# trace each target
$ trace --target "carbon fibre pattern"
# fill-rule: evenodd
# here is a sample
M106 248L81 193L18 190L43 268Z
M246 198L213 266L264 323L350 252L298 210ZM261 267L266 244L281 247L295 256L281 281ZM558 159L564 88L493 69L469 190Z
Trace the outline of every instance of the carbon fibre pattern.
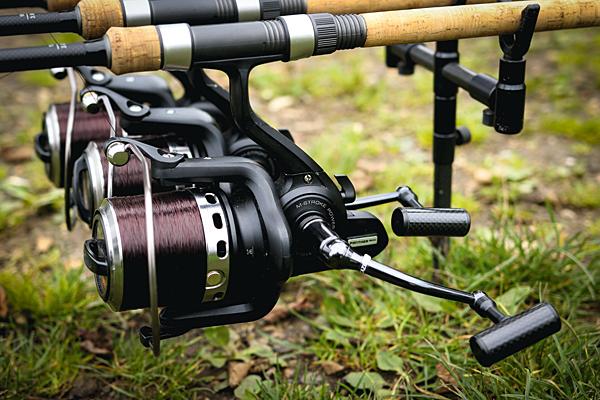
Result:
M33 13L26 12L15 15L0 16L0 35L4 36L53 32L78 32L78 26L75 12L51 13Z
M481 365L488 367L497 362L561 330L561 322L560 317L552 305L546 303L542 303L522 313L499 322L490 328L470 338L470 345L474 355Z
M52 45L28 48L0 49L0 72L11 72L27 70L43 69L55 67L65 67L77 65L85 65L87 53L85 45L81 43L75 43L67 45Z
M471 221L469 213L463 209L422 208L397 208L392 215L392 228L395 234L399 236L438 236L459 237L466 236L470 229Z

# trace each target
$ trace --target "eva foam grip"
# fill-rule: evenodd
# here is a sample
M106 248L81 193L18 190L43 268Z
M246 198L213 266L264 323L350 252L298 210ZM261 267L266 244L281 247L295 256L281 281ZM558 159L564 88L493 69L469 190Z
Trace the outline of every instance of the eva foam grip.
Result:
M455 0L376 0L366 1L332 0L306 0L307 10L308 14L319 13L344 14L377 12L382 11L388 11L408 9L445 6L451 6L455 4ZM467 0L467 4L492 3L496 0Z
M122 7L120 0L81 0L78 5L81 16L81 33L84 38L89 39L94 39L102 37L111 27L124 27L124 19Z
M72 9L78 4L80 0L47 0L47 7L48 11L61 11L70 10Z
M398 208L393 212L392 219L392 228L395 234L399 236L434 236L457 237L466 236L470 230L471 222L470 215L466 210L462 209L424 208Z
M365 47L383 46L398 44L441 41L477 37L494 36L516 32L519 26L523 9L530 4L539 4L541 8L535 31L544 31L596 26L600 26L600 0L535 0L529 1L505 2L490 4L469 5L457 7L444 7L362 14L367 24L368 35Z
M112 28L107 32L106 37L110 41L111 55L111 65L110 69L116 74L121 74L133 72L150 71L155 71L161 68L162 63L160 38L156 27L152 26L128 28Z
M542 303L518 315L504 319L490 328L470 338L470 344L472 351L479 363L483 366L488 367L497 362L558 332L561 328L561 322L560 317L552 305L546 303Z

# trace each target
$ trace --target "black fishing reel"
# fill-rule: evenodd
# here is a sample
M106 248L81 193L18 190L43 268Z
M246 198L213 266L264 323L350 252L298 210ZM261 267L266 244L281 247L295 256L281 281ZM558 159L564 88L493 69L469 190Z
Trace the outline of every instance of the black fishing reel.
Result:
M372 203L368 201L349 203L346 222L336 230L316 209L300 221L293 218L294 212L284 212L283 196L277 190L271 177L256 162L236 157L191 159L127 138L113 138L107 145L107 158L117 165L126 165L133 153L146 160L148 177L174 189L168 193L152 194L149 186L144 196L112 198L105 200L94 216L92 237L84 246L85 264L95 275L99 294L114 310L119 311L151 307L156 311L155 324L140 331L142 343L158 352L160 340L175 337L196 328L256 320L267 314L277 302L282 286L289 277L331 269L352 269L412 291L468 304L474 311L497 324L471 339L471 347L481 364L488 366L560 330L560 318L551 305L543 304L515 317L507 317L497 309L493 300L482 292L467 293L420 280L372 260L387 246L388 238L381 222L369 213L353 209ZM407 234L466 234L470 225L468 214L463 210L423 209L412 191L405 187L395 192L396 199L406 206L397 218L398 230ZM159 318L158 307L164 307Z
M251 321L266 315L276 303L283 283L290 277L332 269L351 269L419 293L467 304L480 315L497 324L471 339L472 350L481 364L488 366L558 331L561 325L559 316L551 305L543 304L515 317L507 317L500 312L491 298L481 292L471 293L445 287L410 276L373 260L387 245L389 239L380 220L360 208L397 200L404 208L396 211L392 222L396 233L407 236L438 236L467 235L470 227L470 218L465 210L424 208L410 189L405 187L391 194L356 200L356 191L346 176L336 176L337 185L316 162L289 139L260 119L251 108L248 88L250 73L255 66L276 60L274 56L209 63L199 63L189 76L195 87L215 89L207 80L202 68L216 68L226 73L230 81L229 101L223 102L208 89L205 97L224 109L228 104L234 125L264 149L275 161L281 172L277 182L258 164L248 159L233 157L203 159L187 158L126 138L113 138L106 145L107 158L115 165L125 165L133 154L145 163L144 202L139 198L109 199L100 208L94 220L93 238L85 244L86 266L96 274L100 292L117 310L151 305L152 327L140 330L141 342L158 353L161 339L177 336L195 328ZM152 196L152 181L158 181L161 187L194 188L200 192L172 193L180 202L186 196L188 206L176 207L190 210L187 217L175 216L168 197ZM221 256L230 257L226 268L217 266L222 257L211 255L205 232L214 229L221 222L230 240L221 242ZM202 259L179 264L193 265L192 269L180 274L172 267L172 259L190 254ZM202 216L202 202L213 198L222 208L211 216ZM140 284L125 280L133 276L148 281L148 291L134 291ZM123 305L110 299L113 289L118 298L136 297ZM204 235L199 237L198 226L183 228L185 220L198 222ZM142 228L146 233L146 247L128 242L143 237ZM186 230L180 233L158 231L175 227ZM137 228L126 220L136 214ZM209 291L217 284L218 296ZM192 282L189 272L200 277ZM145 226L139 224L143 213ZM164 237L164 243L153 238ZM159 305L164 307L159 317ZM238 288L234 282L242 282Z
M35 152L40 160L44 163L46 172L50 180L55 186L60 188L64 187L65 167L65 152L71 109L73 110L70 155L70 160L76 160L83 152L91 141L104 141L110 138L111 132L110 120L106 113L100 113L94 114L85 112L79 104L62 103L51 105L43 116L42 125L42 132L36 136L34 143ZM116 76L111 73L88 67L78 67L71 72L81 78L86 86L94 85L103 87L127 97L134 101L143 103L155 107L176 107L176 102L167 82L159 76L143 75ZM55 68L50 71L56 79L65 79L68 75L68 68ZM121 133L120 115L117 111L115 131ZM72 91L78 88L72 87Z
M224 135L217 127L213 118L207 113L199 109L190 107L149 107L104 88L89 86L81 92L82 102L90 112L96 112L104 105L108 105L108 114L114 116L118 112L121 124L127 128L112 136L132 137L160 148L174 154L182 154L188 157L217 157L225 155L226 147ZM116 169L112 172L103 150L104 141L91 141L82 156L75 162L73 176L73 190L72 197L80 218L90 226L93 212L99 207L102 200L107 197L143 194L142 167L139 161L134 160L125 167ZM100 96L105 96L110 102L105 104L99 101ZM153 184L153 191L165 191L160 187Z

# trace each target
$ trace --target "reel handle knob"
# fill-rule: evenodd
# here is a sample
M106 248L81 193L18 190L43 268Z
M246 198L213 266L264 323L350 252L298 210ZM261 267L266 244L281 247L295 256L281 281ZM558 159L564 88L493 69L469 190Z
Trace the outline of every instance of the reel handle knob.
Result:
M434 236L457 237L466 236L470 230L471 220L469 213L463 209L423 208L398 208L393 212L392 219L392 228L395 234L399 236Z
M471 349L477 360L482 366L487 367L554 334L561 329L561 322L560 317L552 305L545 303L541 303L518 315L506 318L490 328L471 337L470 342Z

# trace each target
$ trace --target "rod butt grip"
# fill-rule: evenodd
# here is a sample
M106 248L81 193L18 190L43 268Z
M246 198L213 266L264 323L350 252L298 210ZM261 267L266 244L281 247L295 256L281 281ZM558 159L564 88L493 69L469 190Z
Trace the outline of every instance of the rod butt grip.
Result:
M82 0L78 5L81 17L81 22L82 36L86 39L94 39L102 37L111 27L121 27L125 26L121 0Z
M561 328L561 322L560 317L552 305L544 302L518 315L504 319L490 328L470 338L470 347L475 357L482 366L488 367L558 332Z
M155 71L160 69L162 65L161 46L159 35L156 26L145 26L147 27L125 28L111 28L106 35L110 43L111 53L111 70L116 74L147 71Z

